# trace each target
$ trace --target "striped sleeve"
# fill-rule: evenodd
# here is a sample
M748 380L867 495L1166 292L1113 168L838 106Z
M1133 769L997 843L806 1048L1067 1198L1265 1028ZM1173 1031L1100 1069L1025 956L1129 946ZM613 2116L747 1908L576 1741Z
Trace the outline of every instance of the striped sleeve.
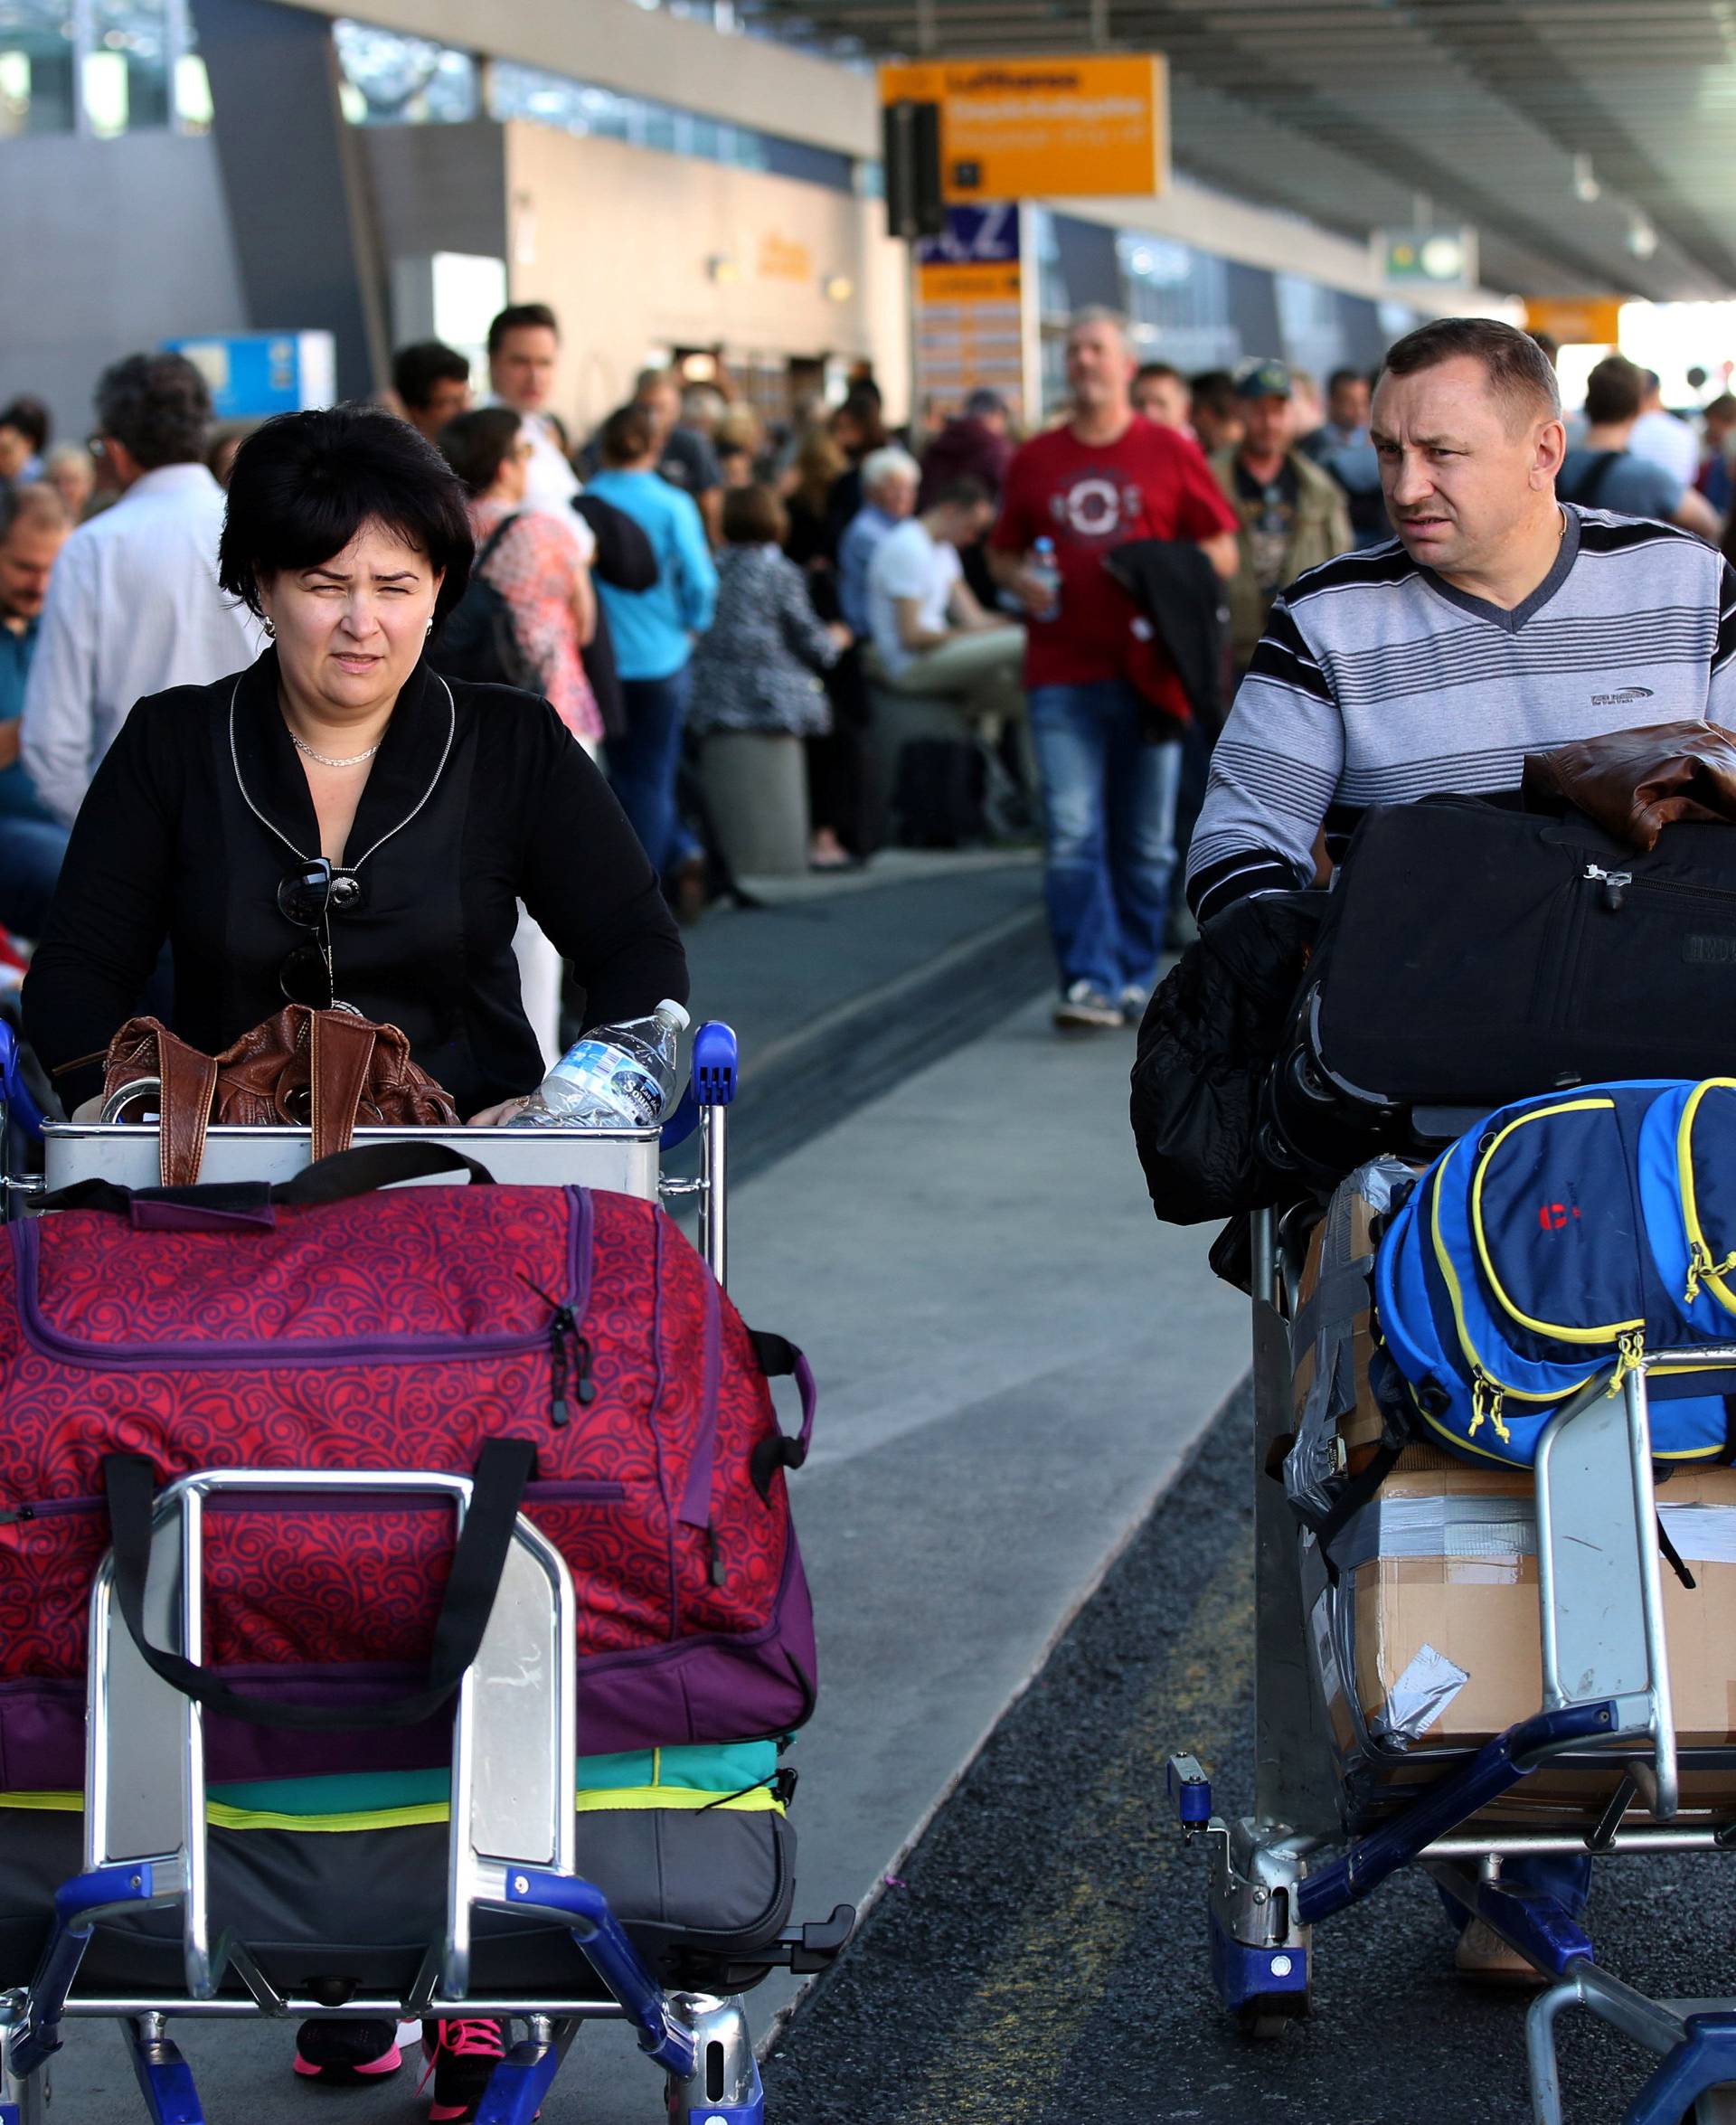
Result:
M1721 568L1719 590L1719 624L1712 653L1708 698L1708 720L1736 727L1736 571L1727 560Z
M1340 778L1344 757L1343 724L1330 683L1287 603L1277 601L1215 751L1207 791L1190 845L1186 886L1189 905L1202 922L1249 893L1307 885L1315 874L1315 845Z

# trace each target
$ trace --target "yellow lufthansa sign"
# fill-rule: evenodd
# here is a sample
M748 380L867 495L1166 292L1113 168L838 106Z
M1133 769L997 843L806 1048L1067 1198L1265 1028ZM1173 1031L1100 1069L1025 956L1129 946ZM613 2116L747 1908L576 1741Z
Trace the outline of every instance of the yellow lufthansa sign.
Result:
M1163 190L1168 175L1166 70L1162 55L1145 54L892 65L881 69L882 102L932 102L939 107L942 189L948 203L1062 195L1154 195Z
M1619 342L1622 298L1616 297L1529 298L1525 305L1525 326L1528 331L1545 333L1562 345L1617 345Z

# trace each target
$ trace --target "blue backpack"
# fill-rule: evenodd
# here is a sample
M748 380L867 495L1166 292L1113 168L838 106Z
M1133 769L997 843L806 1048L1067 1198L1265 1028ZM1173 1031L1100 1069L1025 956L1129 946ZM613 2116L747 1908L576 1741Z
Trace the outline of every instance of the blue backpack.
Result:
M1536 1097L1502 1108L1458 1140L1428 1169L1382 1240L1374 1271L1379 1336L1424 1428L1454 1449L1509 1464L1530 1465L1550 1418L1589 1381L1609 1374L1611 1393L1642 1358L1647 1370L1654 1453L1661 1460L1736 1459L1726 1395L1736 1394L1736 1079L1602 1083Z

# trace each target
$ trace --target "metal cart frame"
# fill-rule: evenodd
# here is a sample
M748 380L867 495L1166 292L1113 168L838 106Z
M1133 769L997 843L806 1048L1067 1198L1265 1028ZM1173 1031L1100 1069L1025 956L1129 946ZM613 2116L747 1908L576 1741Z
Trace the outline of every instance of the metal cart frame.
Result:
M493 2072L477 2125L530 2125L583 2020L627 2020L664 2079L672 2125L764 2125L764 2094L741 1998L667 1989L653 1976L598 1889L577 1872L571 1769L575 1757L575 1623L571 1579L561 1554L521 1515L480 1651L460 1686L455 1709L446 1918L412 1987L400 1998L358 1989L338 2004L281 1993L239 1939L210 1937L203 1711L146 1665L118 1614L111 1559L100 1568L90 1598L84 1867L58 1889L50 1940L29 1986L0 1996L0 2125L45 2125L51 2063L67 2021L103 2016L120 2020L146 2112L156 2125L203 2125L192 2073L168 2032L180 2016L404 2019L487 2015L523 2022L526 2032ZM701 1249L721 1284L727 1279L727 1110L737 1087L737 1044L730 1027L712 1022L695 1034L690 1087L663 1130L537 1135L533 1141L561 1167L544 1179L585 1185L632 1160L654 1196L698 1198ZM203 1635L203 1531L206 1499L236 1493L420 1494L448 1500L460 1526L472 1495L470 1478L435 1472L222 1469L201 1470L169 1486L156 1499L144 1610L151 1643L198 1661ZM595 1993L528 2000L477 1998L468 1990L475 1913L492 1909L539 1913L571 1932L598 1982ZM77 1991L79 1969L96 1924L146 1908L180 1910L184 1986L175 1996ZM154 1128L46 1124L22 1078L11 1029L0 1024L0 1144L13 1118L74 1156L55 1177L74 1178L81 1162L156 1141ZM826 1969L848 1940L855 1912L840 1905L826 1922L788 1929L753 1961L810 1974ZM261 1141L271 1178L307 1162L306 1131L212 1132ZM696 1181L661 1182L656 1156L699 1129L702 1169ZM5 1215L32 1214L48 1182L0 1175ZM506 1131L456 1131L449 1139L474 1153ZM426 1142L435 1131L366 1131Z
M1256 1759L1254 1813L1232 1819L1213 1813L1209 1780L1193 1755L1170 1757L1167 1789L1184 1835L1208 1846L1212 1970L1222 2002L1254 2035L1271 2036L1308 2009L1313 1926L1369 1894L1401 1866L1419 1862L1465 1912L1480 1919L1552 1981L1528 2011L1527 2055L1534 2125L1562 2125L1554 2027L1566 2007L1580 2005L1661 2057L1621 2125L1675 2125L1736 2117L1727 2092L1736 2081L1736 1999L1655 2002L1599 1968L1585 1930L1552 1898L1502 1884L1503 1859L1536 1853L1616 1855L1736 1848L1736 1822L1680 1821L1676 1750L1662 1606L1645 1365L1598 1377L1556 1414L1542 1440L1535 1468L1543 1703L1537 1713L1492 1739L1369 1832L1345 1839L1338 1823L1322 1708L1310 1675L1297 1561L1299 1529L1281 1488L1263 1476L1274 1442L1290 1428L1289 1318L1297 1266L1270 1212L1253 1218L1253 1362L1256 1523ZM1632 1767L1600 1821L1584 1834L1463 1827L1543 1762L1590 1741L1634 1742ZM1735 1346L1695 1352L1698 1362L1736 1364ZM1642 1797L1651 1820L1628 1826L1625 1818Z

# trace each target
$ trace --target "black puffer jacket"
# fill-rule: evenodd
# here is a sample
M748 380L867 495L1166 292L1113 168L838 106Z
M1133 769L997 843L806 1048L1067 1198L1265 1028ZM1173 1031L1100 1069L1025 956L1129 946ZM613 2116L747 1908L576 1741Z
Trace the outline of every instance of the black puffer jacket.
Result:
M1259 1156L1258 1126L1261 1087L1283 1040L1293 1000L1327 896L1323 891L1266 894L1239 902L1211 921L1155 992L1143 1019L1131 1080L1130 1114L1137 1148L1157 1216L1182 1224L1237 1215L1270 1204L1294 1186L1294 1176L1277 1174Z

